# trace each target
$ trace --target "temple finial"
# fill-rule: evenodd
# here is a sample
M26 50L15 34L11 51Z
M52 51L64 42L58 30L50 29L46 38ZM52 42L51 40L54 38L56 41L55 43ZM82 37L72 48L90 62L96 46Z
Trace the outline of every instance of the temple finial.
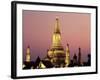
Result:
M59 19L60 18L56 17L56 21L54 33L60 33L59 24Z
M57 18L56 16L56 20L59 20L58 16Z

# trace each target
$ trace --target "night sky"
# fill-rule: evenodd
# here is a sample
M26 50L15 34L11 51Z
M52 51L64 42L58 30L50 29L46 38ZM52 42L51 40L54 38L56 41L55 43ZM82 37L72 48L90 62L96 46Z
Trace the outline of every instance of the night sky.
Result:
M49 49L51 47L53 31L54 31L54 26L56 21L56 17L58 17L60 22L61 39L61 42L65 50L67 43L69 43L70 50L70 54L71 60L74 54L74 53L78 54L78 49L80 46L82 55L82 60L85 61L87 60L87 54L90 53L91 49L90 38L91 40L90 34L91 30L90 25L91 27L90 18L90 14L88 13L79 13L63 12L53 12L39 11L23 10L23 60L25 60L26 50L27 47L30 46L31 52L31 60L35 61L38 56L40 56L40 58L44 58L47 54L47 49Z

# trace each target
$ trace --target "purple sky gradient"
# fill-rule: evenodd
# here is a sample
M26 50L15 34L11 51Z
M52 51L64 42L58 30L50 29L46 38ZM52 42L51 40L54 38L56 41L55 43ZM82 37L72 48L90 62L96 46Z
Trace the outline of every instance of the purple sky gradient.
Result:
M52 42L52 37L54 29L54 26L56 21L56 17L59 17L60 25L61 34L62 44L65 50L67 43L69 43L70 51L70 53L71 59L74 54L74 53L78 54L78 49L80 45L82 52L82 60L85 61L86 61L87 57L87 54L90 53L91 50L90 45L90 33L91 35L90 26L90 14L82 13L73 13L65 12L67 13L59 12L51 12L37 11L23 10L23 60L25 60L26 50L29 44L31 51L31 60L35 61L37 57L40 56L42 58L46 56L47 54L47 48L48 50L51 46Z

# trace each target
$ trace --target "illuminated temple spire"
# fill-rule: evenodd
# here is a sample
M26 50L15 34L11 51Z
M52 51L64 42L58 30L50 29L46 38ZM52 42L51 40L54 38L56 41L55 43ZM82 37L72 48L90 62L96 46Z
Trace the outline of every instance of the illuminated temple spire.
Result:
M69 44L67 44L66 51L66 57L65 62L67 67L70 63L70 55Z
M26 52L26 62L30 62L30 47L28 45Z
M56 24L55 22L54 30L52 38L52 45L50 49L48 51L48 57L49 57L51 62L52 62L55 67L62 67L63 66L64 68L65 62L65 54L63 46L61 44L61 35L59 22L59 18L56 18Z
M60 30L59 26L60 28L59 22L59 18L56 18L56 23L55 24L54 31L53 35L52 42L53 47L61 46L61 35Z

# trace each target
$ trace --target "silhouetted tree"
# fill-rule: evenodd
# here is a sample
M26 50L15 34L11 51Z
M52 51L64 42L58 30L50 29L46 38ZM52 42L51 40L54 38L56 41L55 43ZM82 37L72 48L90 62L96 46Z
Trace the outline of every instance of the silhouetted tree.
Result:
M70 65L69 63L68 67L73 67L74 66L73 61L74 60L70 60Z
M87 56L88 58L87 65L90 66L91 64L91 55L89 53Z
M77 58L76 54L74 54L73 59L73 65L76 66L77 66Z

